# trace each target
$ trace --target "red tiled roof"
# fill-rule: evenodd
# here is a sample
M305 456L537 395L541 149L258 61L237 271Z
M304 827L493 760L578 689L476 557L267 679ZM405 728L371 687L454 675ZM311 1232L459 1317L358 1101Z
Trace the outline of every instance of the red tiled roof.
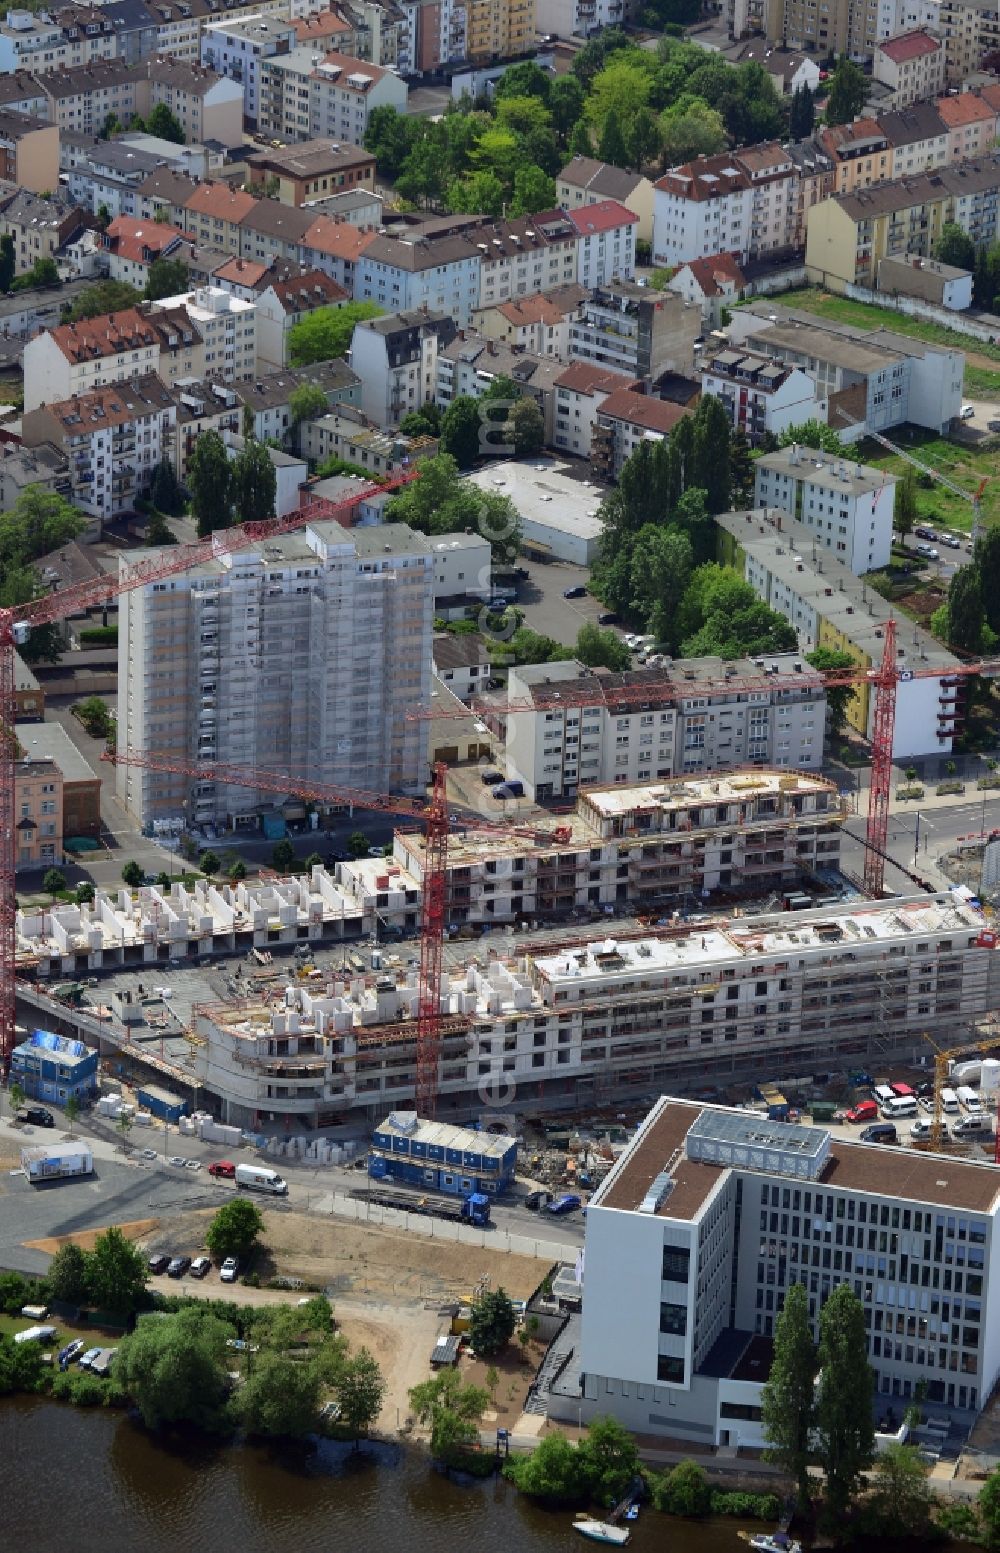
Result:
M331 305L347 300L350 294L322 271L314 270L273 282L272 289L287 312L301 312L324 305Z
M253 196L243 190L235 189L223 182L205 182L198 187L185 203L184 208L193 212L237 224L251 212L258 202Z
M315 249L330 256L353 262L377 239L378 233L374 230L364 231L348 222L334 219L321 213L301 238L302 248Z
M625 225L631 226L637 224L639 218L633 212L616 200L603 200L590 205L567 212L568 217L579 235L585 237L593 234L610 230Z
M715 297L723 294L723 283L729 280L739 291L745 287L746 281L734 255L730 253L720 253L715 255L698 258L681 265L679 269L688 269L694 277L705 297Z
M584 361L571 363L555 380L556 386L588 394L598 392L611 393L617 389L634 387L637 380L630 379L626 375L599 367Z
M119 215L110 222L105 233L105 246L118 257L137 263L150 263L179 239L193 242L193 238L172 225L154 222L150 219L145 221Z
M976 95L991 108L1000 112L1000 83L995 83L979 89Z
M937 111L944 122L949 128L955 128L979 122L986 123L997 118L997 109L988 105L982 97L973 92L965 92L958 95L939 98L936 102Z
M881 52L898 64L937 52L941 47L940 40L921 30L917 29L882 41L878 46Z
M232 257L216 269L213 274L213 279L233 283L252 290L270 273L271 265L241 258Z
M151 322L134 307L113 313L58 326L50 331L50 337L71 363L106 357L144 346L159 346L159 337Z
M656 183L655 187L687 199L699 202L749 188L749 176L734 160L732 154L724 153L713 157L700 157L696 160L671 169Z
M689 411L686 407L641 393L630 388L619 388L610 394L599 408L599 416L607 416L666 435Z
M349 32L351 27L333 11L326 11L321 13L299 18L293 20L297 42L306 43L312 40Z
M554 325L562 320L565 312L558 307L542 292L500 304L496 310L511 324L517 326L536 324Z

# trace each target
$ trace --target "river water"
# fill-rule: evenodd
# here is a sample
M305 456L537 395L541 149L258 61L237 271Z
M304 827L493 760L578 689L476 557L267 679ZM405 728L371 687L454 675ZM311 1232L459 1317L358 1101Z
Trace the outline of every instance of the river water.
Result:
M164 1548L203 1548L213 1553L384 1553L396 1547L405 1553L581 1553L586 1543L571 1531L572 1512L540 1510L501 1480L462 1485L444 1479L419 1450L380 1446L359 1451L325 1442L316 1453L155 1439L120 1412L90 1411L42 1399L19 1398L0 1402L0 1545L20 1553L163 1553ZM724 1553L747 1553L734 1523L683 1523L646 1511L635 1528L629 1549L649 1553L670 1543L671 1553Z

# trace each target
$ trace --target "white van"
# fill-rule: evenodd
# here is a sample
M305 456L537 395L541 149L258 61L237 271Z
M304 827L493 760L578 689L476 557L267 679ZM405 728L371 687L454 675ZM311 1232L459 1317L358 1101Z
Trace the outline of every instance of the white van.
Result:
M967 1115L954 1124L952 1130L953 1137L957 1139L968 1137L985 1139L993 1137L993 1128L990 1118L984 1115Z
M947 1113L957 1113L959 1110L959 1101L958 1096L955 1090L949 1087L944 1087L941 1092L941 1103L943 1111Z
M884 1108L888 1103L898 1098L893 1090L888 1084L881 1083L875 1085L873 1092L874 1097L880 1106Z
M273 1169L246 1164L237 1164L235 1174L236 1189L254 1190L275 1195L285 1195L288 1191L287 1182Z
M890 1098L881 1105L881 1113L886 1120L893 1120L917 1115L917 1102L915 1097L890 1095Z
M982 1103L977 1092L967 1085L960 1085L957 1091L957 1098L964 1109L972 1115L981 1115L983 1111Z

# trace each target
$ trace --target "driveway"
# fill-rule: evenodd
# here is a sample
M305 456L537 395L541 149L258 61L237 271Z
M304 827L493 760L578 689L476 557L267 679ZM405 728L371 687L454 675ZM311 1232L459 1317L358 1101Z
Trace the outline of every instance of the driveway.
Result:
M574 645L581 626L589 622L596 623L605 606L590 594L580 598L566 599L563 595L565 589L587 585L591 573L586 568L566 562L525 560L522 556L517 563L529 573L528 578L520 581L517 604L524 613L524 624L531 629L548 635L564 645Z

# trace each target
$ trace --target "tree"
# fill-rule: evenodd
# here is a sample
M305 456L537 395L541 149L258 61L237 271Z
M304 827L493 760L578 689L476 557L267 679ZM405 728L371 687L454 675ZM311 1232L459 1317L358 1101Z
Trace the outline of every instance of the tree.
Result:
M5 294L9 292L16 273L16 257L14 240L10 233L0 237L0 290Z
M942 226L940 235L933 252L935 259L942 263L966 270L974 270L976 263L976 250L974 242L967 232L956 222L945 222Z
M245 1197L235 1196L216 1212L206 1234L206 1243L212 1255L221 1260L231 1256L245 1260L251 1253L264 1227L264 1222L259 1208Z
M419 135L424 130L422 121L407 116L390 107L379 107L372 110L368 117L364 138L364 147L375 156L379 173L387 179L396 180Z
M550 78L546 72L533 61L525 61L510 65L497 82L494 91L494 103L498 105L506 97L522 98L527 97L534 97L544 104L549 102L551 87Z
M516 217L552 209L556 202L555 180L536 165L529 165L518 169L515 173L510 215Z
M950 582L947 602L948 616L948 641L953 647L973 653L983 650L986 618L982 591L978 569L973 565L961 567L954 575Z
M232 462L231 494L235 512L240 522L262 522L274 517L277 485L276 470L268 448L253 438L245 439L243 448Z
M861 69L845 55L841 55L829 83L828 99L825 114L827 125L849 124L860 112L867 96L867 83Z
M63 1302L69 1305L78 1306L88 1297L88 1255L80 1246L68 1240L54 1254L46 1275L46 1281L50 1299Z
M147 547L159 547L176 544L178 541L168 524L166 517L159 509L154 509L149 515L146 522L144 538Z
M65 317L65 322L75 322L132 308L141 300L141 293L126 282L111 280L102 280L86 287L77 296Z
M583 89L575 76L569 74L553 78L550 87L548 101L549 110L553 127L564 144L581 117L584 105L584 96Z
M750 585L733 569L709 563L695 570L681 602L676 628L683 636L680 650L686 657L717 655L726 659L794 649L797 641L795 631L786 620L761 602Z
M122 866L121 873L122 880L131 890L141 886L145 878L144 869L134 860L130 859Z
M319 1416L322 1379L319 1367L313 1363L303 1363L282 1353L265 1351L256 1356L235 1398L234 1409L243 1427L252 1435L279 1438L301 1438L315 1430Z
M230 1355L226 1342L236 1335L233 1328L203 1306L188 1306L173 1314L141 1317L134 1332L120 1341L113 1368L113 1377L137 1407L145 1425L154 1428L183 1422L205 1430L223 1426L229 1385L228 1372Z
M979 575L982 598L987 621L992 630L1000 631L1000 527L995 526L985 530L976 541L973 563Z
M470 1344L478 1357L489 1358L500 1353L507 1347L515 1330L516 1320L512 1303L502 1286L493 1291L488 1290L472 1303L469 1330Z
M844 1283L833 1289L820 1314L819 1377L816 1400L815 1437L817 1456L826 1476L826 1509L832 1523L842 1520L853 1500L863 1473L870 1467L874 1456L874 1428L872 1410L874 1377L868 1361L863 1308L851 1285Z
M813 93L807 83L795 89L790 107L789 120L789 137L792 142L807 140L813 132L815 121L815 105Z
M296 857L294 846L287 838L283 838L274 845L271 857L272 865L277 871L288 873L294 866Z
M778 437L778 446L783 447L794 445L810 447L823 451L834 457L847 457L848 453L837 433L825 423L812 419L787 429Z
M600 135L597 153L598 159L611 165L621 167L627 166L629 159L628 152L617 112L612 108L606 113Z
M367 853L371 844L368 836L362 831L358 830L351 833L347 841L347 848L349 856L354 859L364 857Z
M31 485L26 488L7 512L0 513L0 571L6 573L56 549L79 536L85 526L85 521L77 510L63 497L38 485Z
M1000 1544L1000 1467L990 1473L979 1492L977 1506L980 1518L986 1534L988 1546L994 1547Z
M442 415L439 405L429 399L419 410L410 412L400 423L400 429L407 435L413 436L424 435L436 437L440 434Z
M231 883L238 883L244 880L247 875L246 864L238 858L229 864L226 871L227 876Z
M210 877L219 872L221 866L219 857L215 852L209 849L202 852L199 858L199 867L206 876Z
M704 101L687 95L663 113L660 120L661 154L663 168L675 166L701 155L714 155L726 148L727 140L725 128L721 115Z
M728 510L730 503L730 451L731 427L728 416L720 401L713 396L703 396L693 418L693 466L690 479L685 480L685 488L694 487L704 490L707 509L712 514Z
M383 310L372 301L348 302L339 307L331 306L318 308L300 319L289 333L289 357L292 365L299 366L343 357L349 348L356 324L379 316Z
M622 1497L637 1474L639 1463L638 1452L634 1438L617 1419L611 1416L598 1416L591 1421L586 1438L579 1447L585 1454L588 1463L591 1491L595 1499L604 1504L612 1504Z
M61 282L57 265L54 259L46 257L36 259L31 269L19 277L12 283L11 290L16 292L58 286Z
M711 1504L711 1489L703 1468L691 1460L683 1460L661 1479L655 1497L656 1508L671 1514L692 1518L707 1514Z
M146 120L146 130L150 134L183 146L186 139L184 131L178 119L165 103L160 102L153 107Z
M467 178L452 180L448 185L445 202L451 214L478 213L495 218L500 217L505 204L507 192L505 185L495 173L489 170L482 170L471 173Z
M292 426L297 427L305 422L314 420L326 414L329 409L329 402L326 393L318 384L305 382L299 385L290 393L288 400Z
M17 1344L8 1334L0 1334L0 1395L38 1391L42 1387L43 1377L47 1372L43 1371L41 1345L34 1342Z
M762 1391L761 1403L763 1427L768 1443L766 1459L783 1467L796 1483L800 1508L804 1510L809 1498L810 1441L814 1410L814 1384L816 1369L816 1353L809 1325L808 1302L805 1287L794 1283L787 1291L781 1311L775 1323L773 1357L768 1379Z
M730 449L730 463L731 497L735 506L750 505L754 497L755 466L747 436L741 431L737 431L732 434Z
M508 423L510 440L513 445L515 457L521 458L533 455L541 450L544 444L544 417L536 401L528 395L523 395L512 407L509 414Z
M450 1468L459 1462L470 1447L478 1441L478 1426L489 1400L486 1389L462 1382L457 1372L449 1369L411 1389L409 1393L410 1405L419 1423L431 1425L430 1449L433 1456Z
M363 1347L343 1364L337 1388L337 1395L341 1410L340 1422L357 1437L367 1434L378 1418L383 1405L387 1386L377 1362L367 1348Z
M163 458L154 468L150 485L150 500L160 512L172 516L180 515L183 511L184 497L173 467L169 459Z
M191 290L188 267L182 260L165 257L158 257L150 264L144 294L146 301L155 301L164 298L176 297Z
M617 672L627 669L631 662L631 653L623 640L613 630L603 629L595 624L588 622L579 629L574 655L584 664L590 667L602 666Z
M574 1504L586 1500L590 1493L590 1464L584 1453L560 1432L554 1431L544 1436L530 1455L511 1457L506 1470L519 1491L553 1505Z
M77 904L87 904L92 903L95 897L95 888L93 884L88 881L82 881L76 886L75 899Z
M25 1092L22 1085L16 1080L12 1080L9 1086L9 1095L12 1113L16 1113L23 1105L25 1100Z
M80 1113L80 1103L75 1094L70 1094L67 1098L64 1107L64 1111L67 1123L71 1132Z
M87 1260L87 1281L90 1298L100 1309L130 1316L137 1308L144 1294L148 1275L146 1260L136 1246L127 1239L119 1228L113 1226L96 1237L93 1251Z
M191 513L196 523L199 536L204 537L216 529L228 527L231 520L233 469L225 446L219 433L211 429L199 436L188 462L187 481L191 496Z
M42 887L44 892L54 898L61 892L66 889L66 876L57 868L53 867L46 870L42 880Z
M892 1442L876 1459L872 1479L872 1492L867 1510L880 1535L892 1539L922 1537L931 1523L931 1510L933 1499L927 1480L927 1471L917 1448Z
M581 118L574 126L569 136L567 147L568 152L571 157L581 156L592 157L594 150L590 132L585 121Z
M460 394L448 406L443 416L440 443L441 451L454 459L459 469L469 469L483 453L483 415L478 400Z
M842 733L846 724L848 707L855 692L852 685L828 686L826 691L828 724L831 735L836 736ZM806 661L822 673L831 673L856 667L856 662L850 653L821 647L806 655Z
M895 488L893 526L903 539L911 533L917 518L917 486L916 477L912 468L907 468Z

